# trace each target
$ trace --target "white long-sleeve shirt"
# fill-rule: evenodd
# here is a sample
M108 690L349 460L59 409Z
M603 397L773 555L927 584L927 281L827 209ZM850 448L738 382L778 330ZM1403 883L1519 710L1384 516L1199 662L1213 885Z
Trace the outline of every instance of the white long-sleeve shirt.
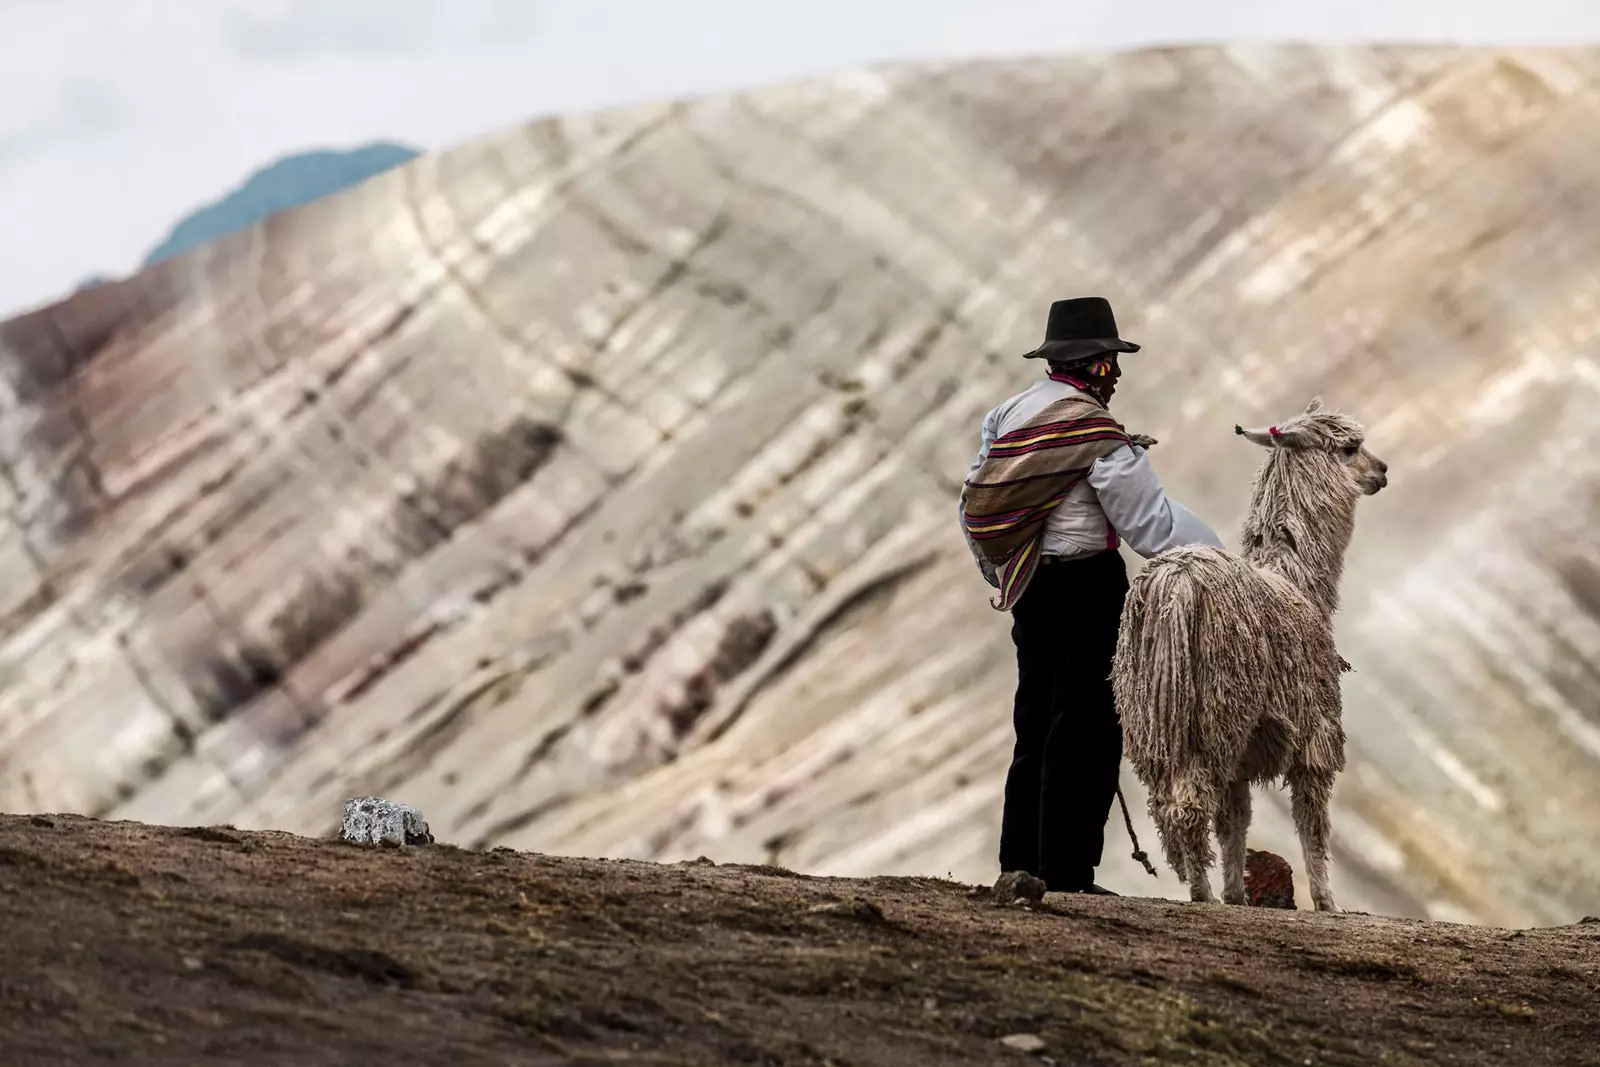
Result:
M1216 533L1188 508L1168 498L1141 445L1124 445L1095 461L1088 473L1046 520L1042 554L1069 557L1106 550L1112 529L1137 554L1147 558L1181 545L1202 544L1224 547ZM969 479L983 463L994 440L1034 417L1049 404L1069 396L1084 396L1080 389L1045 377L987 413L982 425L980 450L968 473ZM984 561L968 535L967 542L987 581L996 584L995 568Z

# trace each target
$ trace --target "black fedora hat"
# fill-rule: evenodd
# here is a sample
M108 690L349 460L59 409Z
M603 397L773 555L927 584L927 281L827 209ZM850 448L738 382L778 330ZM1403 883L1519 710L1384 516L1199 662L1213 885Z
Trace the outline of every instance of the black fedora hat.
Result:
M1044 344L1025 354L1025 358L1043 358L1056 362L1068 362L1089 358L1109 352L1138 352L1141 345L1120 339L1112 309L1108 301L1101 297L1083 297L1054 301L1050 307Z

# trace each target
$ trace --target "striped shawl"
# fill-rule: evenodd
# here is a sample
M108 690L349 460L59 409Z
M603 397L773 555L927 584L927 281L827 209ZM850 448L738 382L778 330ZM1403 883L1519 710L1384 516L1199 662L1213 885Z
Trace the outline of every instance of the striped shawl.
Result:
M998 610L1009 611L1025 591L1037 568L1046 521L1054 508L1064 500L1096 460L1131 441L1124 429L1100 404L1080 395L1057 400L1019 427L996 438L982 463L962 487L962 508L967 531L982 558L998 568L999 598L990 602Z

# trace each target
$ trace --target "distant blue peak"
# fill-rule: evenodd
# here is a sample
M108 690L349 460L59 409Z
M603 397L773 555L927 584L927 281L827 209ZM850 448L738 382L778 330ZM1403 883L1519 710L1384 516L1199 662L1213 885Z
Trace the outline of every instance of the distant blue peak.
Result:
M251 174L240 187L214 203L201 207L176 224L165 241L147 255L144 266L172 257L220 236L246 228L275 213L320 199L416 158L421 152L407 146L384 141L346 151L316 150L288 156Z

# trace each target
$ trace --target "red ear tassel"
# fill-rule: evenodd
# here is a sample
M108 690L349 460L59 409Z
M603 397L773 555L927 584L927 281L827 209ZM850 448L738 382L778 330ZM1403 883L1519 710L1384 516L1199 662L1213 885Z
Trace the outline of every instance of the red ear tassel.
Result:
M1275 425L1268 428L1268 434L1275 438L1281 436L1280 430Z

